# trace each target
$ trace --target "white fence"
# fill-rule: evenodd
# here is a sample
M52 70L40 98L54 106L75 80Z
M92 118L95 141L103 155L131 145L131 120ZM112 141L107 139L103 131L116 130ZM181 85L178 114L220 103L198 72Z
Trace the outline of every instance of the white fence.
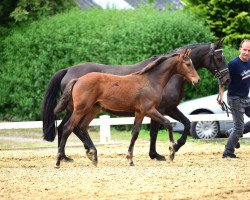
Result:
M134 117L129 117L109 118L111 117L107 115L103 115L98 118L94 119L90 124L90 126L100 126L100 142L101 144L110 143L111 141L110 126L115 125L124 125L133 124L134 122ZM42 128L42 121L30 121L28 122L4 122L0 123L0 130L3 129L25 129L38 128ZM227 117L227 115L225 114L201 114L197 115L187 115L188 119L192 122L197 121L217 121L228 120L232 120L232 116ZM150 122L150 118L146 117L145 117L143 121L143 124L149 124ZM170 122L175 122L177 121L167 116L165 116L166 118L170 120ZM250 137L250 135L246 134L248 135L244 135L244 137ZM245 116L245 120L247 121L250 119L246 117ZM58 120L57 123L58 124L62 121Z

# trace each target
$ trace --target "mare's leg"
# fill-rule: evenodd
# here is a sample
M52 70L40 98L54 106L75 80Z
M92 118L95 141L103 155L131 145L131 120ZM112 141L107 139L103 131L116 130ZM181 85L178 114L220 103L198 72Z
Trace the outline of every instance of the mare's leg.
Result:
M165 156L163 156L157 153L156 148L156 142L160 123L151 119L150 126L150 146L149 155L151 159L155 159L160 161L164 161L166 160Z
M145 116L137 113L135 115L134 125L132 131L132 136L129 147L128 152L126 158L128 159L129 163L130 166L134 166L133 159L133 153L135 141L137 140L140 130L141 125L144 117Z
M176 144L174 146L176 152L186 143L187 137L187 136L191 134L190 133L191 123L189 119L176 107L176 108L167 113L170 117L180 122L184 125L184 130L180 139L178 139Z
M173 135L173 131L172 126L169 120L167 119L160 113L154 108L153 108L149 110L146 115L152 119L162 124L163 124L164 127L168 130L169 134L170 146L169 145L170 154L169 156L170 160L173 160L175 155L175 149L174 144L175 146Z

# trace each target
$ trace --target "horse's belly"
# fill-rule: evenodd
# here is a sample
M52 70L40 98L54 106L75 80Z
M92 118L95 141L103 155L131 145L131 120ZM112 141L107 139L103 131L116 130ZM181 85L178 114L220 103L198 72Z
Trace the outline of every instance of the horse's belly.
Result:
M126 98L117 100L118 99L112 98L111 98L108 100L99 101L99 102L101 106L102 107L108 110L117 111L131 112L135 112L136 108L136 104L134 103L133 103L127 99Z

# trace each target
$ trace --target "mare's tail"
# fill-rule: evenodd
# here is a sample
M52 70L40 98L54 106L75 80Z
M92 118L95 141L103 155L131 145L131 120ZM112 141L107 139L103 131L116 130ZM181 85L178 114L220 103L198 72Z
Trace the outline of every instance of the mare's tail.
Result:
M61 112L66 109L67 106L72 97L72 89L74 85L78 79L72 79L66 86L60 99L54 110L54 114L57 114Z
M55 124L56 116L54 113L54 109L56 106L56 98L60 91L60 85L61 81L67 72L68 69L62 69L53 76L49 82L44 98L43 102L42 111L43 131L43 136L44 140L51 141L51 142L54 141L56 134Z

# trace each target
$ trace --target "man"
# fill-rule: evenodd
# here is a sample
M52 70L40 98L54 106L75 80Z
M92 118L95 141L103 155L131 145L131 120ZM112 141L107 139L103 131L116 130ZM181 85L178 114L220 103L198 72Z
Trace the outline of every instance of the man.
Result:
M230 61L228 65L229 72L231 80L228 86L228 97L227 95L228 104L230 107L233 119L234 125L233 129L229 130L230 135L229 136L223 154L222 158L237 158L234 152L236 147L239 148L239 138L242 137L243 133L250 130L250 122L246 123L244 128L244 113L250 118L250 99L248 96L250 84L250 39L246 39L241 42L239 52L239 56ZM223 98L224 86L220 86L220 96L219 103L223 103Z

